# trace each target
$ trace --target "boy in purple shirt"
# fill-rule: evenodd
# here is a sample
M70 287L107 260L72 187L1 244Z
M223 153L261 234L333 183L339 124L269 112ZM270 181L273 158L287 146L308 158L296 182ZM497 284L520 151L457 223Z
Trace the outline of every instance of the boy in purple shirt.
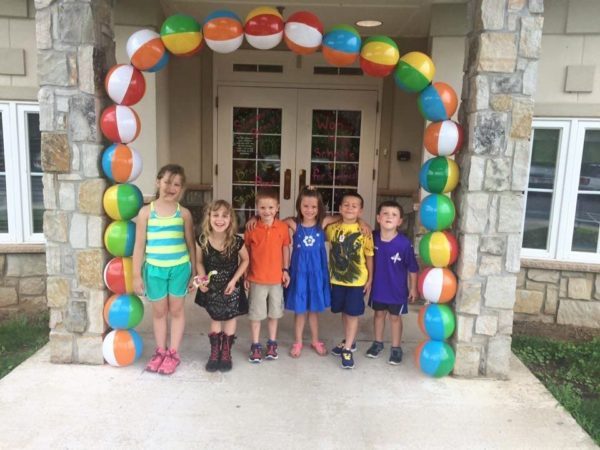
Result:
M371 346L367 351L366 356L372 358L378 358L384 349L383 336L386 315L389 315L392 337L392 345L389 363L395 365L400 364L402 357L402 350L400 346L402 333L402 327L401 314L408 313L408 301L413 302L418 298L417 287L417 278L418 266L412 244L406 236L398 231L398 227L403 223L403 211L401 206L393 201L386 201L379 205L376 219L381 229L373 234L375 254L374 259L374 276L369 305L375 312L374 319L374 340Z

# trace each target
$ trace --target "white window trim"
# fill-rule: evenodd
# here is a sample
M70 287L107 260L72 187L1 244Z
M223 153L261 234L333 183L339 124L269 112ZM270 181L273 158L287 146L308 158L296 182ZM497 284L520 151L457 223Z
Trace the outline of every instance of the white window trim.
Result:
M521 258L546 259L569 262L594 263L600 263L600 253L592 253L571 251L575 220L576 207L585 132L589 129L600 130L600 120L580 119L580 118L567 119L535 118L533 122L533 129L561 129L561 135L557 159L555 179L549 224L548 243L548 250L521 248ZM532 189L527 188L525 195L525 201L527 201L527 195ZM531 160L532 152L530 147L530 154L529 169L531 166ZM522 229L524 233L525 216L523 219Z
M3 127L6 173L7 208L9 226L8 233L0 233L0 243L21 244L44 243L45 241L43 233L33 233L32 201L31 196L31 174L29 162L29 156L26 114L30 112L39 112L39 107L36 103L24 102L0 102L0 111L3 116Z

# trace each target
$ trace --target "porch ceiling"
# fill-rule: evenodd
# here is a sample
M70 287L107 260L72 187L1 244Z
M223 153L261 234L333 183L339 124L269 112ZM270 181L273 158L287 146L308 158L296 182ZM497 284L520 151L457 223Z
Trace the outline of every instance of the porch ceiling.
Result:
M219 9L228 9L233 11L243 20L251 9L260 6L284 7L284 18L299 10L307 10L312 12L320 18L326 29L336 24L345 24L354 25L357 20L372 19L383 21L381 26L373 28L359 28L360 35L385 35L393 37L425 37L429 35L430 22L432 5L441 4L464 3L465 0L291 0L281 0L277 1L269 0L257 2L256 0L227 0L215 1L193 0L159 0L166 16L179 12L191 15L201 22L210 13Z

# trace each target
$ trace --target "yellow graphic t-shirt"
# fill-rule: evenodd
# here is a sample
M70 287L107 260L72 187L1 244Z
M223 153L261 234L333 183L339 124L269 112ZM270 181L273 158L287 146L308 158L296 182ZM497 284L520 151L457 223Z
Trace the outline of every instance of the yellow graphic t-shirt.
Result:
M364 236L361 232L358 223L352 224L337 223L328 226L326 231L327 237L331 244L331 250L329 254L329 261L330 279L332 284L347 286L362 286L366 284L368 277L368 273L365 256L374 256L374 246L372 237Z

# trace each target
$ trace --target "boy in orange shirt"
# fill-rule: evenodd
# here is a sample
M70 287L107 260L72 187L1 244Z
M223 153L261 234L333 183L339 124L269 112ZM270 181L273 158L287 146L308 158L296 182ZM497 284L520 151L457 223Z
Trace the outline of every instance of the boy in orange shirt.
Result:
M260 329L262 320L268 318L269 339L267 343L266 359L278 359L276 335L277 333L278 319L282 317L284 309L283 296L283 286L287 287L289 280L290 239L287 224L276 218L279 208L279 196L275 190L260 190L256 196L256 203L259 219L254 229L245 231L245 241L250 257L250 263L245 283L249 293L249 311L248 315L251 325L251 334L252 342L249 359L253 363L260 363L262 359L262 347L260 343Z

